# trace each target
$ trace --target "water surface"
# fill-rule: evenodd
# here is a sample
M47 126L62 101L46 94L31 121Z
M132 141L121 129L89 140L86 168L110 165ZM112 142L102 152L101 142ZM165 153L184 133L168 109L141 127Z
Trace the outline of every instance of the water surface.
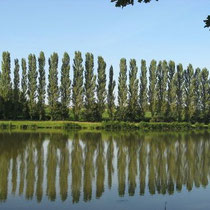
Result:
M210 133L206 132L194 133L138 133L120 132L116 133L104 132L91 132L82 131L67 133L41 133L37 132L15 133L0 132L0 209L30 210L37 209L43 210L66 209L81 209L102 210L106 209L125 210L135 209L146 210L181 210L206 210L210 209Z

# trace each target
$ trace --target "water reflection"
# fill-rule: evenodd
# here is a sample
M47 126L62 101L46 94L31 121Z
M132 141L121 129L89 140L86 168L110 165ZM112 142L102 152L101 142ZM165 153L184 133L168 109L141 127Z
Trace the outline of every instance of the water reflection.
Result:
M70 197L73 203L77 203L81 200L86 201L90 201L93 197L100 198L104 192L112 189L113 184L117 185L119 196L123 196L127 193L132 196L138 193L142 196L148 191L152 195L157 193L162 194L168 194L172 195L175 191L181 192L185 186L189 192L195 187L207 187L210 175L210 136L208 132L198 133L155 133L151 134L129 133L112 134L108 133L80 132L82 133L60 134L18 133L0 133L0 201L5 202L10 193L16 196L24 195L27 200L36 198L37 202L41 202L45 195L51 201L55 201L58 197L63 201Z

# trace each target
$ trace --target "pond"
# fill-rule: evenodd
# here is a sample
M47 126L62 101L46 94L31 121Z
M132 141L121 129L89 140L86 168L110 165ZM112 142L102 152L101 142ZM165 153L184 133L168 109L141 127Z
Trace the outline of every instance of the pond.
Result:
M30 210L37 209L41 210L68 209L103 210L107 209L124 210L181 210L206 210L210 209L210 133L206 131L200 132L153 132L149 133L133 132L82 131L66 133L53 132L49 133L24 131L26 132L0 132L0 209Z

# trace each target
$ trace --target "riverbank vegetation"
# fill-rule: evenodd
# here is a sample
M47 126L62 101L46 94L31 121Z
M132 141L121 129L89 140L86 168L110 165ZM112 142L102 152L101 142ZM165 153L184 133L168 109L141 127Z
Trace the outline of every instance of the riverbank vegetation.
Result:
M44 52L40 52L38 58L33 54L28 55L28 59L14 60L14 69L11 69L11 58L9 52L3 52L2 57L2 62L0 74L0 120L25 120L38 121L49 120L53 121L58 120L84 122L104 122L108 126L110 121L111 127L116 124L111 121L124 121L126 126L130 123L148 122L163 122L167 123L171 122L202 123L208 124L210 117L210 88L209 71L205 68L194 68L190 63L185 69L182 64L176 64L172 61L158 61L152 60L148 66L145 60L137 61L133 58L128 62L124 57L120 61L120 69L117 82L112 65L107 76L107 66L105 61L100 55L97 60L97 65L95 68L94 56L90 53L86 53L84 61L81 52L75 52L71 69L70 56L65 52L59 65L59 58L57 53L53 53L48 60L48 66L46 60ZM124 123L117 122L117 126ZM33 122L34 126L39 122ZM152 123L146 126L153 126ZM47 121L46 124L52 124ZM69 121L67 124L72 125Z
M210 129L210 124L206 125L203 123L197 123L193 124L185 122L174 122L170 123L164 122L142 122L138 123L126 122L115 121L99 122L90 122L92 123L85 122L81 122L59 121L0 121L0 130L44 130L42 129L49 130L47 129L54 130L82 130L80 129L89 130L100 130L115 131L120 130L125 131L132 130L151 131L155 130L174 131L196 130L203 129Z

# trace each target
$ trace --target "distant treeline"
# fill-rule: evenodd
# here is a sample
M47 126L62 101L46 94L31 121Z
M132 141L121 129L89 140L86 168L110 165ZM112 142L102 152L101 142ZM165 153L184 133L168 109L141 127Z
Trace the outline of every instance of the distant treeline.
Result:
M90 53L86 53L84 63L81 52L75 52L72 66L73 78L70 78L70 57L67 52L63 54L61 69L58 69L58 53L53 53L48 60L48 65L46 68L46 58L42 51L37 59L34 54L29 54L27 62L25 58L20 61L17 59L14 60L14 69L11 71L11 60L9 52L3 52L2 57L2 62L0 74L0 119L27 120L64 120L87 121L117 120L139 122L137 121L170 122L174 121L199 122L209 123L210 115L210 86L209 71L205 68L202 69L198 68L194 69L190 63L185 70L181 64L175 65L174 61L158 61L152 60L148 67L145 60L141 60L140 72L139 74L136 59L131 59L128 63L124 57L120 61L120 70L118 78L118 84L114 79L114 70L112 66L109 69L109 75L106 75L106 63L101 56L98 56L97 75L94 70L94 56ZM115 88L118 88L118 93L115 95ZM13 70L13 77L10 76Z

